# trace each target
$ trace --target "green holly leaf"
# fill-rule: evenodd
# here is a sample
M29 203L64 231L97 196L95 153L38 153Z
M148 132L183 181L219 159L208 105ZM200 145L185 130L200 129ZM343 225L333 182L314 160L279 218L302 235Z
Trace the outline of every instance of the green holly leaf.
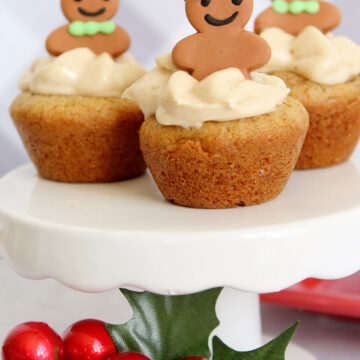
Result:
M258 349L252 351L246 352L238 352L231 349L222 342L218 337L214 337L213 342L213 360L285 360L285 353L288 346L299 324L299 321L292 326L276 338L264 346Z
M122 289L121 291L128 300L134 311L133 319L122 325L106 325L106 329L112 338L119 352L131 351L140 353L148 357L152 360L180 360L186 357L195 356L210 359L211 353L209 347L208 340L213 330L220 324L216 316L215 308L218 297L222 289L218 288L191 295L179 296L164 296L156 295L146 292L135 292Z

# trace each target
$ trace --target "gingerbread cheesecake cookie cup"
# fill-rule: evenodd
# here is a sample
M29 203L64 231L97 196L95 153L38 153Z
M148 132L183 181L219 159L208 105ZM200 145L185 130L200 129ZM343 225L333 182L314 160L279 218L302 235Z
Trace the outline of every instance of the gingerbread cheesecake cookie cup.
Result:
M336 84L331 86L313 82L297 74L288 72L275 72L274 75L282 78L291 90L291 96L301 101L307 110L310 116L310 124L308 133L303 148L296 166L297 169L309 169L326 167L336 165L345 162L350 158L358 143L360 136L360 77L358 76L352 80L345 83Z
M271 48L261 37L244 29L252 14L253 0L234 1L222 0L207 1L185 0L187 18L198 32L178 42L171 54L158 59L156 68L126 90L123 96L138 103L147 118L140 130L140 141L145 160L160 190L167 199L180 205L198 208L227 208L259 204L274 198L281 193L294 168L308 128L308 114L300 103L288 97L288 90L282 80L276 77L253 72L268 62L271 56Z
M255 29L270 45L272 49L272 58L262 71L281 77L291 90L291 95L301 101L309 113L310 117L310 128L297 165L297 169L310 169L331 166L344 162L350 157L358 142L360 135L360 47L345 37L333 36L329 32L337 27L341 21L341 12L335 5L325 1L311 0L273 0L272 6L259 15L255 22Z
M11 115L28 153L41 176L51 180L76 183L90 183L115 181L141 175L145 170L145 164L140 149L138 131L144 119L143 114L136 103L121 98L124 90L144 74L145 70L128 55L114 59L107 53L97 56L90 49L82 48L66 52L57 58L39 58L20 80L20 88L22 92L11 105Z
M335 165L346 161L352 154L360 138L360 47L345 37L325 35L316 27L308 26L298 35L294 36L276 28L266 29L261 36L268 41L272 48L272 60L260 71L280 77L291 90L290 95L302 102L310 115L310 125L307 137L296 167L298 169L308 169L325 167Z
M216 72L201 81L196 80L186 72L178 70L171 62L170 57L165 56L158 59L158 67L146 75L126 91L124 96L137 102L147 118L140 130L140 141L145 160L157 185L165 198L180 205L196 208L228 208L258 204L273 199L282 192L296 164L308 127L308 115L301 103L288 96L288 90L280 79L262 74L252 73L252 80L247 80L239 69L231 68Z
M70 23L53 31L47 38L46 47L50 55L59 57L41 58L35 61L31 68L20 78L20 88L22 93L11 105L11 115L30 157L37 168L40 175L48 179L65 182L84 183L116 181L140 175L145 171L145 165L139 146L138 131L143 120L143 114L135 103L121 98L125 89L145 74L145 70L135 62L132 56L125 53L130 45L130 38L127 32L120 26L111 21L119 6L119 0L102 1L100 12L98 0L87 0L81 4L72 0L61 0L62 11Z

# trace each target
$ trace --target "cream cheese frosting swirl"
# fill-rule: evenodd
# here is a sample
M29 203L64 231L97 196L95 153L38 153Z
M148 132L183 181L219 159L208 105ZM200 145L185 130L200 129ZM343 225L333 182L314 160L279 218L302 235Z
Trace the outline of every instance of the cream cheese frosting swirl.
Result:
M200 128L205 121L228 121L252 117L275 111L277 106L285 100L289 92L282 80L276 77L254 72L252 74L252 80L247 80L239 69L230 68L216 72L201 81L197 80L186 72L178 70L172 62L171 55L167 54L157 59L157 67L136 82L124 92L123 97L135 101L139 106L147 118L155 115L158 122L163 125L175 125L187 128Z
M140 65L136 63L131 55L123 55L114 60L109 54L105 53L97 56L88 48L81 48L69 51L56 58L49 57L37 59L26 73L20 78L19 85L20 90L27 91L38 94L53 95L73 95L103 97L121 97L125 89L127 88L146 73L145 69Z
M347 82L360 74L360 47L348 38L329 34L325 35L318 29L312 26L308 26L297 36L293 36L278 28L270 28L262 32L261 36L268 42L272 49L272 57L269 63L259 71L266 73L272 73L276 71L287 71L296 73L310 80L321 84L330 85Z

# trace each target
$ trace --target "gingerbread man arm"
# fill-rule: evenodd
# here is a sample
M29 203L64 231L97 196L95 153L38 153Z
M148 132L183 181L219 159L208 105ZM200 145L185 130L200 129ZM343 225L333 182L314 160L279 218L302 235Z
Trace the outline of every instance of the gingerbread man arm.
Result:
M296 15L288 13L282 14L277 13L270 7L259 15L255 22L255 32L259 34L268 28L277 27L295 36L299 34L306 26L311 25L319 28L322 32L326 33L336 28L341 23L341 11L334 5L323 1L319 1L320 5L320 10L315 14L302 13Z
M251 49L251 51L248 55L248 58L245 63L249 65L245 68L241 69L247 78L247 74L254 70L261 68L267 64L270 61L272 52L271 48L267 42L262 38L260 36L248 31L244 31L244 36L246 33L246 38L245 36L242 45L246 49Z
M65 52L76 47L74 43L75 39L68 33L68 26L63 26L51 33L48 37L46 41L46 48L50 55L56 56L60 55Z
M110 35L109 37L110 41L108 41L112 43L110 47L109 45L110 50L110 54L115 57L119 56L126 52L129 48L131 44L131 40L129 35L126 30L119 26L116 26L116 30L115 30L114 34Z
M196 63L196 52L199 34L195 34L188 37L184 39L177 43L172 52L172 59L174 64L180 69L191 72L195 69Z

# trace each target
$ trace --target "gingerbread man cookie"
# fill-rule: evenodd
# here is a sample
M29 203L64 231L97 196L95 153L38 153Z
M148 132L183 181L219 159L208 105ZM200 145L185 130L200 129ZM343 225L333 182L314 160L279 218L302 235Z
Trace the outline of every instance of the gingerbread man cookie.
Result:
M341 11L334 5L324 1L312 0L273 0L273 5L258 16L255 22L255 32L259 34L266 29L272 27L280 28L290 34L296 36L306 27L311 25L316 27L324 33L326 33L336 28L341 23Z
M198 33L188 37L179 42L173 50L172 55L174 64L179 68L190 72L193 77L199 80L203 79L214 72L233 67L239 68L243 73L246 78L250 79L250 72L263 66L270 60L271 54L271 49L265 40L253 33L245 31L244 28L251 16L253 9L253 0L185 0L187 17Z
M109 20L116 14L118 9L120 0L60 0L64 14L71 23L56 30L47 38L46 45L48 51L51 55L58 56L65 52L76 48L85 47L90 49L97 55L106 52L115 57L120 55L126 51L130 45L130 37L124 29Z

